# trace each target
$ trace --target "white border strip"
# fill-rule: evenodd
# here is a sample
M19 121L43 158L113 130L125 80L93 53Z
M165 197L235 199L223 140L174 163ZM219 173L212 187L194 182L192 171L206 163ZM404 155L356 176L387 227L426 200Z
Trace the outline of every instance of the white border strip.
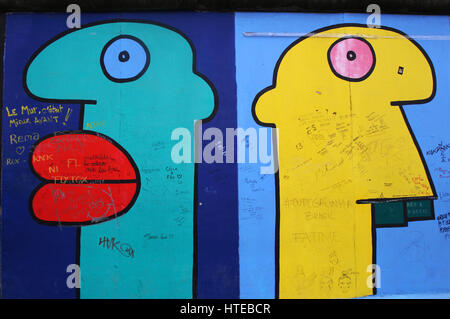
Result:
M362 34L353 34L341 33L335 34L329 33L325 34L303 33L277 32L243 32L244 37L296 37L296 38L308 36L312 36L322 38L340 38L348 36L357 36L362 38L373 39L402 39L406 38L410 39L429 40L450 40L450 35L417 35L407 36L409 35L401 36L403 35L395 36L381 36Z

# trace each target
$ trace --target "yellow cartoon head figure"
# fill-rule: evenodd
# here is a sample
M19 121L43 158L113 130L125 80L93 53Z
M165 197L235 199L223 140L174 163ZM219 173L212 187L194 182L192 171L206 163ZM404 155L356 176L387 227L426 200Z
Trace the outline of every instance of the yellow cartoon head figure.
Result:
M426 103L434 97L436 84L433 66L425 51L415 42L399 31L384 27L378 29L354 24L347 24L324 28L296 41L283 52L276 65L273 85L263 91L256 97L253 107L253 115L259 124L278 127L277 142L279 173L278 181L280 222L279 227L280 252L279 297L321 297L319 283L303 296L292 288L291 268L299 264L314 273L319 264L327 265L330 251L334 250L341 258L337 268L349 269L363 277L355 281L361 283L348 291L336 290L332 297L350 297L370 294L371 290L366 287L366 267L372 263L372 223L370 203L435 198L435 191L422 156L401 105ZM329 220L315 220L312 216L317 216L326 211Z
M413 137L399 105L424 103L431 100L435 91L435 77L431 61L421 47L401 33L390 29L377 29L357 26L330 28L294 43L279 60L275 87L263 93L257 101L254 110L256 118L262 123L274 123L279 129L279 156L281 172L289 167L281 157L287 152L288 160L293 165L309 160L304 166L313 167L318 177L338 166L348 166L352 185L358 183L358 199L378 198L382 193L384 198L432 196L433 192ZM412 180L419 176L426 185L418 187ZM328 179L310 180L312 184L327 184ZM294 147L298 143L303 143L300 152Z

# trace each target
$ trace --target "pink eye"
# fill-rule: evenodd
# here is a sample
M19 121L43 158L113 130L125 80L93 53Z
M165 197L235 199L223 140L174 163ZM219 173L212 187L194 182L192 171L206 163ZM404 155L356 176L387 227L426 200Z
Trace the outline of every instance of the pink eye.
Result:
M361 38L349 37L351 38L342 38L333 43L328 52L328 61L333 72L339 78L349 81L361 81L367 78L373 70L375 66L375 54L372 47L369 42Z

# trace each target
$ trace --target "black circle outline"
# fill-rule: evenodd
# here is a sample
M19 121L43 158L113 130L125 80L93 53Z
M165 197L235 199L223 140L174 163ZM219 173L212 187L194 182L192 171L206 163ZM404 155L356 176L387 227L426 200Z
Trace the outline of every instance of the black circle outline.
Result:
M106 24L119 23L138 23L158 26L175 32L187 41L192 51L192 72L206 82L212 91L214 96L214 107L210 115L203 119L198 119L203 123L211 122L218 112L219 100L217 89L212 82L203 74L197 71L197 55L195 47L191 39L182 31L170 25L152 20L116 18L114 19L101 20L85 24L80 29L76 28L70 29L59 33L45 42L31 55L26 64L22 76L22 85L26 94L36 101L55 103L57 102L67 104L81 104L81 114L80 118L79 129L82 130L83 126L84 108L86 104L95 105L97 104L97 100L85 99L76 99L66 98L62 99L58 98L45 98L34 95L28 88L26 75L31 64L38 55L47 47L61 38L71 33L87 28Z
M126 50L124 50L120 52L118 58L120 62L126 62L128 61L130 57L128 51ZM122 58L122 53L125 56L123 57Z
M368 78L372 73L375 67L376 63L376 57L375 52L371 44L366 39L356 36L345 36L335 41L329 48L327 52L327 59L331 70L335 76L341 79L352 82L359 82L364 80ZM369 47L371 51L373 58L373 62L371 67L363 77L357 78L352 78L346 77L340 74L335 70L331 61L331 56L330 58L331 51L335 45L342 41L346 40L348 39L356 39L361 41L367 44ZM348 52L347 54L347 59L348 57ZM356 55L355 53L355 57L356 59Z
M103 72L106 77L113 82L122 83L134 81L140 78L147 70L150 64L150 53L147 47L142 40L136 37L129 35L120 35L113 38L106 43L103 48L100 57L100 64ZM110 45L120 39L130 39L136 41L144 49L146 56L146 62L144 66L140 72L136 75L132 77L122 79L116 78L112 76L108 73L107 69L104 64L104 56L106 52Z
M356 59L356 57L357 57L355 52L351 50L347 52L347 59L350 61L352 61Z

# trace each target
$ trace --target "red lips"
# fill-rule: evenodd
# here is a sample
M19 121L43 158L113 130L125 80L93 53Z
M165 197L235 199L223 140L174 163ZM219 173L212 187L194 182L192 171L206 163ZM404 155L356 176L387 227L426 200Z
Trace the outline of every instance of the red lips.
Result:
M127 212L134 203L138 195L140 187L140 179L137 167L130 155L114 141L99 133L90 131L79 131L63 134L53 135L39 141L31 155L31 164L34 171L44 182L34 191L31 197L31 209L36 219L41 222L52 224L87 225L104 221L117 217Z

